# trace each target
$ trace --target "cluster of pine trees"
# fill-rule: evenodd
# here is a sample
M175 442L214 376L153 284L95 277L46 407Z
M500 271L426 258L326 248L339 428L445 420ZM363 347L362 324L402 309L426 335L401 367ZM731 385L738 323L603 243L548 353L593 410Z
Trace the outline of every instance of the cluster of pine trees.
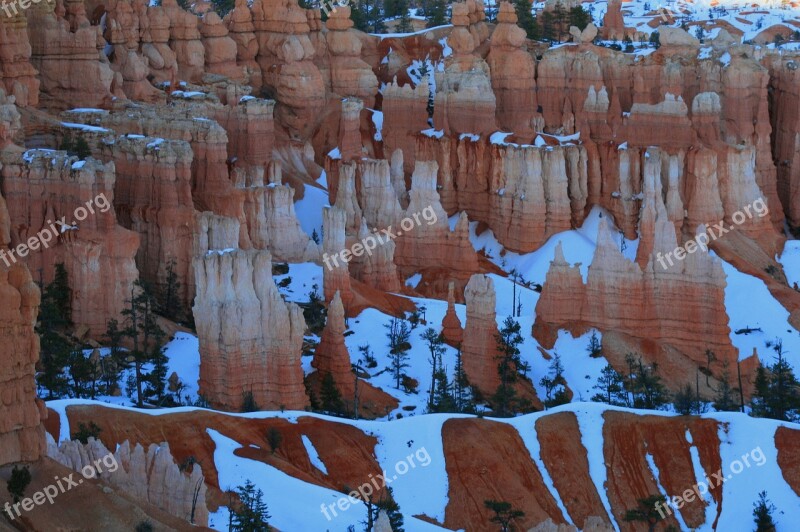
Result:
M53 281L44 288L36 330L40 338L41 352L37 373L37 382L41 395L46 399L69 398L91 398L119 395L123 388L120 382L124 373L129 374L125 383L129 397L138 407L151 406L174 406L180 403L180 396L167 391L167 358L163 351L166 336L158 324L158 315L170 315L177 306L175 293L179 286L173 273L163 303L159 303L145 283L137 281L122 313L123 323L113 320L108 321L105 341L108 351L95 349L72 336L71 302L72 298L67 270L63 264L57 264Z

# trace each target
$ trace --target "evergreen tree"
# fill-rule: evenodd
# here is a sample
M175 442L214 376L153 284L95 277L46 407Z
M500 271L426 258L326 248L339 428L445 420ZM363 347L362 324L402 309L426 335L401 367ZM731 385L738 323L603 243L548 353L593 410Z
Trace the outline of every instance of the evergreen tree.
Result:
M753 514L756 527L754 532L776 532L776 527L772 515L776 508L767 498L766 490L759 493L759 500L753 505L754 507Z
M161 346L164 337L163 334L155 340L156 346L149 357L153 368L146 377L144 394L147 400L158 406L174 406L174 398L169 394L165 390L168 372L168 360Z
M595 402L602 402L614 406L629 406L625 389L623 376L616 371L609 363L602 370L597 383L593 388L600 391L590 399Z
M582 6L578 5L571 8L568 15L570 26L574 26L583 31L592 21L592 17Z
M133 376L136 389L136 403L138 407L143 407L145 400L151 399L159 401L163 393L165 373L158 370L150 373L145 372L145 366L149 364L164 366L162 346L165 335L158 325L155 311L157 307L156 301L147 288L141 281L137 280L132 290L131 298L126 301L127 307L121 312L126 320L126 325L122 332L124 337L130 341L132 348L129 354L135 371Z
M726 365L725 364L723 371L719 387L716 391L713 406L716 411L738 411L740 407L737 398L740 394L739 388L731 386L729 373Z
M95 365L90 358L85 355L82 349L70 349L66 365L71 382L70 386L71 390L70 393L71 397L80 398L89 398L94 399L97 391L97 382L101 377L99 365Z
M448 380L445 368L439 370L435 376L435 388L432 406L430 410L433 412L443 413L458 412L452 391L452 387Z
M627 522L643 522L647 524L649 532L653 532L657 523L665 519L656 508L660 505L662 506L666 504L666 500L664 496L660 495L653 495L646 498L637 500L638 504L636 508L627 510L624 519Z
M176 262L174 258L169 260L166 266L166 276L162 300L161 313L168 318L175 320L182 314L181 304L179 294L181 284L178 279L178 275L175 271Z
M407 359L411 344L409 343L410 335L410 330L408 324L405 319L392 318L391 322L384 326L387 330L387 336L389 343L391 362L391 371L396 384L396 388L400 389L401 380L404 374L404 369L408 367Z
M279 449L283 441L283 437L281 432L275 427L271 427L267 433L267 441L273 454Z
M425 16L426 20L426 27L430 28L444 25L448 23L447 10L447 4L446 0L428 0L424 5Z
M795 376L792 368L786 359L781 340L777 340L772 346L776 354L775 363L767 367L759 366L755 382L755 391L751 400L752 414L757 417L765 417L785 421L794 421L800 417L800 384Z
M12 496L14 504L17 504L24 496L25 491L30 483L32 478L29 468L27 466L19 467L15 465L12 470L10 478L7 484L7 490Z
M498 363L497 369L501 382L493 398L493 406L498 416L512 415L521 405L520 399L516 396L516 391L513 385L517 380L517 368L520 361L520 351L519 346L524 342L520 332L520 324L510 317L506 317L502 327L496 337L497 352L496 359Z
M542 38L547 41L551 42L555 40L556 36L556 29L555 20L553 14L549 11L544 11L541 15Z
M462 353L459 346L456 357L456 363L453 382L453 398L455 407L457 412L466 413L470 413L474 411L474 407L472 399L472 393L468 378L464 370L463 365Z
M101 362L102 366L102 378L104 386L104 394L109 395L113 395L117 387L120 376L121 370L125 365L125 353L121 347L121 343L123 336L123 332L119 329L119 325L117 319L111 319L107 324L107 330L105 334L105 338L110 351L108 356L103 358Z
M568 33L569 28L566 27L569 21L569 14L561 3L559 2L553 7L552 11L555 34L558 43L562 42L564 35Z
M658 367L655 363L650 367L645 366L640 356L628 354L625 359L628 366L628 374L625 385L630 397L629 403L633 408L652 409L663 409L668 401L668 394L658 375Z
M255 412L259 410L259 408L254 398L252 391L245 391L242 395L242 401L241 412L246 413L251 412Z
M442 357L446 351L444 347L444 338L432 328L428 328L423 332L422 339L426 342L430 355L429 362L431 365L431 384L429 392L429 398L428 402L429 410L433 411L434 405L434 395L437 382L437 374L439 374L442 366Z
M80 160L84 160L91 156L91 149L86 140L81 136L80 136L75 139L74 146L74 153Z
M71 300L72 296L68 281L68 274L62 262L55 265L54 280L44 288L41 300L36 330L40 338L40 371L37 375L38 385L46 390L48 399L63 397L68 395L70 391L68 376L63 372L72 357L73 346L67 337L68 330L72 326L71 315Z
M564 369L559 354L555 353L553 360L551 362L548 375L544 377L540 380L540 385L545 388L546 397L544 402L545 408L550 408L569 403L570 399L566 391L566 381L563 376Z
M595 331L594 330L590 338L590 342L586 350L592 358L598 358L602 356L602 346L600 341Z
M78 441L85 445L88 444L89 437L97 440L102 429L91 420L88 425L81 422L78 426L78 430L71 436L71 439Z
M399 17L398 24L396 28L396 32L401 33L412 33L414 30L409 13L408 3L407 0L397 0L398 4L400 4L401 11Z
M357 2L350 3L351 11L351 18L356 29L369 33L383 33L386 29L383 20L383 15L380 0L361 0Z
M513 3L517 16L518 20L517 24L526 31L527 38L534 40L539 40L541 37L541 29L537 23L537 19L532 12L532 5L530 0L514 0Z
M650 34L649 42L653 47L657 49L661 47L660 40L660 33L657 31L655 31Z
M397 17L403 14L404 9L406 13L408 10L408 0L384 0L383 5L384 16L388 19Z
M676 412L682 415L699 415L705 410L703 401L697 392L695 387L690 383L686 383L679 391L674 394L673 401L673 406Z
M328 372L324 374L321 382L320 391L320 396L323 411L337 416L342 414L344 409L344 404L340 392L337 387L335 380L332 374Z
M231 525L230 530L234 532L267 532L271 530L267 520L271 517L266 504L263 500L263 491L260 489L256 489L255 485L248 479L244 485L237 487L236 491L240 502L236 505L236 509L231 511Z
M315 283L308 294L309 302L303 305L302 304L304 317L308 328L311 333L317 334L321 333L324 328L326 321L327 311L325 307L323 299L319 292L319 286Z
M501 532L507 532L511 530L511 527L515 520L519 518L524 517L525 513L512 507L511 503L503 501L485 500L484 502L484 506L494 512L494 516L490 518L490 522L499 524Z
M393 532L404 532L404 523L403 516L397 503L394 498L392 488L386 485L381 492L380 498L377 498L375 494L370 494L364 502L367 511L366 520L361 522L365 527L365 532L372 532L381 510L387 513ZM345 494L353 490L345 489Z

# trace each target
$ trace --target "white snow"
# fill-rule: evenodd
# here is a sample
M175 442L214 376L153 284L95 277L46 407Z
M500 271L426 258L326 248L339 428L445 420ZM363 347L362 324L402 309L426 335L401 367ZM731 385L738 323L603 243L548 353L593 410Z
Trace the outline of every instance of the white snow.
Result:
M789 286L793 287L796 282L800 287L800 240L788 240L780 257L777 259L783 267Z
M727 278L727 285L725 289L725 305L729 317L730 337L733 344L739 351L739 360L751 356L755 347L762 362L771 364L774 360L774 353L771 348L767 347L766 342L774 342L776 338L782 339L787 361L796 369L800 368L800 334L788 323L789 313L770 293L763 281L754 277L738 271L730 264L720 259ZM763 329L747 334L735 334L740 329L757 328Z
M67 122L61 122L61 126L70 129L75 129L80 130L85 132L100 133L111 133L111 130L97 126L88 125L84 124Z
M327 468L319 456L317 451L310 439L307 435L302 435L301 438L309 457L309 459L314 466L327 476L328 473Z

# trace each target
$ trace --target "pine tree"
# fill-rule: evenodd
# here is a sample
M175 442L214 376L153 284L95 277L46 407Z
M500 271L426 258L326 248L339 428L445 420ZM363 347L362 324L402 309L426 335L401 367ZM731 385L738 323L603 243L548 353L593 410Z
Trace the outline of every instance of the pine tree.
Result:
M386 29L383 20L383 16L380 0L360 0L362 1L350 3L351 11L351 18L356 29L369 33L383 33Z
M602 370L597 383L593 388L600 391L590 399L595 402L602 402L614 406L628 406L627 396L625 392L624 379L609 363Z
M596 331L593 331L590 338L590 342L586 350L592 358L598 358L602 356L602 346L600 341L598 338Z
M592 17L581 5L570 8L568 16L570 26L574 26L583 31L592 21Z
M490 518L491 522L499 524L502 532L509 532L513 523L519 518L524 517L525 513L512 507L511 503L503 501L485 500L484 502L484 506L494 512L494 516Z
M630 395L630 405L635 408L652 409L663 409L669 398L658 374L658 365L654 363L651 367L645 366L640 356L629 354L625 358L629 369L625 384L626 390Z
M242 413L255 412L259 410L259 408L254 397L252 391L245 391L242 395L242 405L240 409Z
M430 412L447 413L458 412L452 391L452 386L448 381L446 369L439 370L435 376L435 388L432 406Z
M333 375L328 372L324 374L321 382L320 393L320 397L323 411L337 416L343 414L344 406L340 391L338 389Z
M430 353L429 363L431 364L431 384L429 392L429 397L428 404L429 410L433 411L434 405L434 396L436 384L436 377L442 366L442 357L446 351L444 347L444 338L432 328L427 328L421 337L425 341Z
M544 11L541 15L542 38L547 41L551 42L555 40L556 36L556 26L555 20L553 14L549 11Z
M29 468L27 466L19 467L15 465L12 470L10 478L7 484L7 490L12 496L15 505L24 497L25 491L30 483L32 478Z
M126 319L126 325L122 332L124 337L129 339L132 345L129 355L133 362L134 372L134 381L136 389L136 403L138 407L142 407L146 399L160 400L165 384L166 375L154 370L152 375L145 372L144 367L148 364L162 364L164 334L158 325L155 310L157 306L156 301L141 281L137 280L131 292L131 298L126 301L127 306L121 313Z
M544 377L540 380L540 385L545 388L546 397L544 403L546 408L550 408L569 403L570 399L566 391L566 381L563 376L564 369L559 354L555 353L554 357L550 365L548 375Z
M690 383L686 383L679 391L674 394L673 401L673 406L676 412L682 415L698 415L704 412L704 402L697 392L695 387Z
M67 338L67 332L72 325L71 314L71 302L72 296L68 281L68 275L63 263L57 263L55 267L54 280L44 288L40 305L38 321L36 329L40 339L40 371L37 375L38 385L46 390L48 399L63 397L69 394L69 381L63 370L68 364L73 352L73 346Z
M568 33L568 28L564 29L569 19L569 14L561 3L557 2L552 10L554 27L557 42L560 43L565 33Z
M498 362L497 370L501 382L493 398L493 405L497 415L502 416L512 415L521 404L513 385L517 380L517 368L520 361L520 351L519 346L524 342L520 332L520 324L511 317L507 317L496 337L497 353L495 358Z
M726 364L723 368L723 371L719 387L716 391L713 406L716 411L739 411L739 406L737 396L739 396L739 389L730 385L730 377Z
M273 454L279 449L283 441L283 437L281 432L275 427L271 427L267 433L267 441Z
M105 338L110 351L108 356L102 359L102 377L104 385L104 394L109 395L113 395L119 380L121 371L125 364L125 354L121 347L121 343L123 336L123 332L119 329L119 325L117 319L111 319L107 324L107 330L105 334Z
M263 491L260 489L256 489L255 485L248 479L244 485L237 487L236 492L240 501L235 510L231 510L231 525L230 530L234 532L267 532L271 530L267 520L271 517L266 504L263 500Z
M179 294L181 284L178 279L178 275L175 271L176 261L173 257L167 262L166 269L166 276L162 299L161 312L164 316L174 320L178 318L182 313L181 304Z
M74 146L74 153L80 160L84 160L91 156L91 149L89 145L85 139L81 135L75 139Z
M454 372L453 387L453 396L455 407L457 412L466 413L470 413L474 411L471 388L468 378L464 370L463 365L462 353L459 346L456 357L456 364Z
M537 40L541 38L541 30L537 22L537 18L532 14L532 5L530 0L514 0L513 3L518 20L517 24L526 31L527 38L533 40Z
M666 504L666 500L664 496L660 495L653 495L646 498L640 499L636 508L627 510L624 519L627 522L643 522L647 524L649 532L654 532L656 523L665 519L659 512L657 508Z
M397 0L402 10L399 16L399 20L396 29L398 33L413 33L413 27L409 13L407 0Z
M376 521L380 512L384 510L389 518L391 526L393 532L404 532L404 523L403 516L397 503L394 498L392 488L386 485L382 491L380 498L376 498L375 494L369 495L364 503L367 510L366 520L361 523L365 525L365 532L372 532ZM349 489L344 492L349 492Z
M391 322L384 326L387 330L387 336L389 343L391 362L391 371L396 384L396 388L400 389L401 380L404 374L403 370L408 367L407 359L411 344L409 343L410 335L410 329L405 319L392 318Z
M781 340L777 340L773 345L776 356L774 364L767 367L759 366L755 382L755 392L751 400L752 414L757 417L765 417L785 421L794 421L800 417L800 384L795 376L792 367L786 360Z
M776 527L772 515L776 508L768 499L766 491L761 491L759 494L759 499L754 505L753 515L756 526L755 532L776 532Z
M653 47L657 49L661 47L660 40L660 33L657 31L655 31L650 34L649 42Z
M426 27L431 28L441 26L447 24L447 4L446 0L427 0L424 8L426 21Z

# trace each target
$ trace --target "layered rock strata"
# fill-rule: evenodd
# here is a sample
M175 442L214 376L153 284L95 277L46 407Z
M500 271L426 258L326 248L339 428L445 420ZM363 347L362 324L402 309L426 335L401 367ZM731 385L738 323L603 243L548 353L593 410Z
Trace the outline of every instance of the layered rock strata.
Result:
M269 252L236 250L228 252L212 252L194 260L197 294L193 309L200 345L200 391L214 408L238 411L249 394L259 409L278 409L301 410L309 405L303 382L303 372L300 360L303 338L306 326L302 311L297 305L283 301L272 278L272 262Z
M97 477L139 501L153 505L196 526L208 526L209 512L206 503L207 490L201 464L195 462L191 467L191 472L187 473L181 470L172 455L168 443L152 444L146 449L138 443L134 446L127 440L118 445L114 454L100 441L90 437L85 445L78 441L63 441L58 444L49 436L47 446L47 456L78 473L87 467L94 468Z

